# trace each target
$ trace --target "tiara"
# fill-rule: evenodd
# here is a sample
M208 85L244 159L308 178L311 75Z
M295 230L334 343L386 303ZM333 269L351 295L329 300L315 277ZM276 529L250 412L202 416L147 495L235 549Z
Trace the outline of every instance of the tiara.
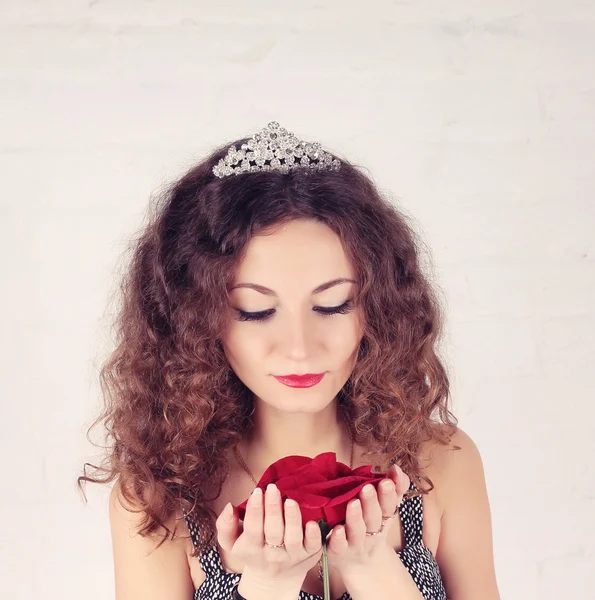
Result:
M317 170L338 170L341 164L339 160L323 150L319 142L306 142L298 139L294 134L279 126L279 123L273 121L259 132L255 134L237 150L235 146L230 147L226 156L219 161L212 169L213 173L219 178L248 172L276 170L285 173L298 168L307 168Z

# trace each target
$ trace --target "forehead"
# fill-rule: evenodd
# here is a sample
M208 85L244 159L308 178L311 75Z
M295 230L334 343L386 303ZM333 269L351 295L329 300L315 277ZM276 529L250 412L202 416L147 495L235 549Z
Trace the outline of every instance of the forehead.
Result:
M319 222L299 220L293 221L270 233L254 235L248 244L245 255L239 265L236 278L238 280L252 275L257 276L267 273L273 276L290 272L306 277L310 274L313 280L328 277L354 276L353 268L345 252L339 236L327 226Z

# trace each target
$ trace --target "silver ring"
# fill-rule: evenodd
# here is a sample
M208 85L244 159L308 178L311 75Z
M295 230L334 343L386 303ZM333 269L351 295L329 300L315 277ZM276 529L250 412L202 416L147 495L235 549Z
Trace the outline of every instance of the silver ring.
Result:
M265 541L266 546L270 547L271 548L283 548L285 545L283 541L280 545L272 545Z

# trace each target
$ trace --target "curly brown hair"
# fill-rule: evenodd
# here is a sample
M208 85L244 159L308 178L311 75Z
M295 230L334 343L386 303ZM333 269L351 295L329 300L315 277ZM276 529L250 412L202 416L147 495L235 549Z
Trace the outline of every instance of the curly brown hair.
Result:
M419 494L433 490L433 482L421 472L419 455L423 442L449 443L458 423L449 409L449 379L435 347L442 329L442 314L436 293L421 270L421 244L407 217L382 196L370 178L358 167L342 158L339 171L299 168L286 173L270 170L218 178L211 171L232 144L237 147L248 141L246 137L219 148L159 194L147 223L130 247L132 256L120 286L121 305L115 323L118 344L100 369L100 381L105 407L86 433L103 421L108 447L99 467L86 462L77 483L84 496L81 482L108 483L117 477L123 498L144 513L139 535L148 535L163 527L167 533L159 545L175 534L164 524L173 516L191 514L202 526L196 556L216 540L216 515L206 504L218 496L229 471L226 452L246 436L252 424L252 394L230 368L220 342L228 306L228 290L251 237L298 218L323 222L338 235L358 275L358 290L354 303L364 314L364 332L353 372L338 396L338 411L356 442L363 445L387 467L396 462L418 487ZM95 468L94 476L87 476L86 466ZM216 490L210 497L207 488Z

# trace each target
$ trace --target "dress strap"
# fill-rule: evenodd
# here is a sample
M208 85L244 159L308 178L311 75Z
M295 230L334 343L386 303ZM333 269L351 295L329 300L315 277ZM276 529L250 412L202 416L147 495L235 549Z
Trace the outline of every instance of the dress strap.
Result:
M188 529L191 539L193 545L196 549L198 547L198 543L199 535L198 526L193 518L185 510L181 510Z
M422 540L423 524L423 508L422 495L403 500L399 508L399 512L404 534L406 546L417 545L421 544ZM411 482L408 491L418 491L418 488Z
M204 551L198 556L201 566L207 575L211 576L219 570L223 570L222 565L212 558L212 548ZM183 510L184 519L188 528L193 545L195 549L199 546L198 542L199 538L199 527L194 519L187 513Z

